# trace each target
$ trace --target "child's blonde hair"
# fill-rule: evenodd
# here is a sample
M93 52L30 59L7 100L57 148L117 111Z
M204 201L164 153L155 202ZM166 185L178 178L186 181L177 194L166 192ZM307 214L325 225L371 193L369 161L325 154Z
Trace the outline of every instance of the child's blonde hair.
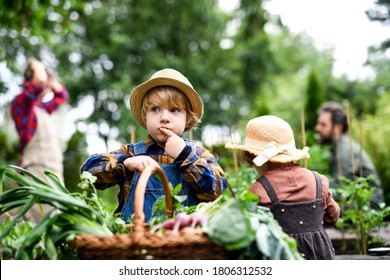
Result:
M146 116L148 109L154 106L162 101L164 106L171 107L176 107L187 112L186 129L194 126L201 121L197 116L192 110L192 107L187 97L178 89L174 87L170 86L158 86L148 91L143 100L141 110L141 116L143 121L146 122Z

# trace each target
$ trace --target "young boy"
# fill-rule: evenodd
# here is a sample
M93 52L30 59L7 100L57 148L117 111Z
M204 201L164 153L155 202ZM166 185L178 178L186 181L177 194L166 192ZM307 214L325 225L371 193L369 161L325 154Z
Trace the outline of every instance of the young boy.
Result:
M255 118L249 121L246 128L246 141L245 145L226 144L226 148L242 150L242 157L246 163L255 167L260 178L253 183L249 190L260 197L260 205L270 208L274 216L286 233L297 240L299 251L305 259L335 259L335 254L331 241L326 232L323 224L334 225L339 218L340 208L333 198L329 190L329 182L326 177L299 166L297 161L309 158L308 147L301 150L296 149L292 128L287 122L275 116L268 115Z
M164 69L157 72L147 81L136 87L132 92L130 98L130 105L133 115L139 124L145 128L149 134L146 140L133 144L122 145L121 149L115 151L108 154L94 154L85 161L81 167L81 172L87 171L98 178L94 186L99 189L104 189L119 184L120 192L118 196L119 204L115 212L120 214L126 222L133 213L135 188L137 184L140 174L147 166L161 165L173 187L181 183L182 187L180 195L186 196L186 200L181 204L188 206L197 204L202 200L212 200L222 193L226 187L224 173L213 155L207 150L198 146L193 142L182 138L183 132L191 129L201 120L203 113L203 102L186 77L174 69ZM152 217L152 207L157 198L165 194L160 181L154 176L150 176L146 190L144 206L145 222Z

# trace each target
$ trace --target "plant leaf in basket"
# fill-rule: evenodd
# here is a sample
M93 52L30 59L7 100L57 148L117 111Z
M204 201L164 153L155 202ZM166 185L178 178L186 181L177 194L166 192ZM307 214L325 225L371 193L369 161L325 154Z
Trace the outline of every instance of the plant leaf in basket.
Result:
M235 250L244 248L250 245L255 240L255 232L251 226L250 220L243 209L245 209L244 203L238 200L235 200L226 207L221 208L208 222L206 227L204 227L204 231L216 244L225 246L229 250Z
M180 192L182 188L182 184L181 183L176 186L176 187L172 189L172 196L174 208L176 211L180 211L183 209L183 205L181 203L187 199L187 196L183 195L178 195ZM166 202L165 195L159 197L154 203L152 207L152 216L159 215L159 214L163 215L165 211L166 207ZM169 183L171 187L172 187L171 183Z
M155 216L160 213L164 213L164 212L166 205L165 200L165 196L160 196L154 203L152 209L152 216Z

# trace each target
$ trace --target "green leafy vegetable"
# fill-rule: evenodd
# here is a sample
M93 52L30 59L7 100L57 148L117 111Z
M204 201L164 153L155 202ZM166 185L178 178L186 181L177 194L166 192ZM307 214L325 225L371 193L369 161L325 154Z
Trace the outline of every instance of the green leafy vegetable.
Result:
M225 200L212 215L203 229L206 234L217 244L224 246L229 250L244 250L240 258L247 259L271 259L275 260L282 259L301 259L300 254L298 253L296 241L285 233L278 223L273 217L269 209L258 206L252 195L246 191L241 191L239 195L234 198L231 197ZM208 213L212 212L213 208L209 206ZM219 199L218 203L225 199Z
M176 211L176 214L184 211L193 216L200 215L203 221L200 225L204 233L215 243L224 247L228 250L235 250L241 253L240 258L245 259L302 259L297 248L297 242L285 233L273 216L269 209L258 206L259 197L248 191L249 183L253 176L252 172L243 174L237 177L242 180L230 180L237 183L236 187L225 190L218 198L211 202L203 202L193 207L187 208L179 206L180 211ZM152 230L154 231L161 228L170 229L175 223L162 224L165 220L161 217L148 222L153 225ZM156 202L156 208L165 206L163 202ZM168 221L172 223L174 219Z
M229 250L235 250L244 248L250 245L254 240L255 236L255 232L251 225L250 217L245 208L245 203L235 199L232 203L222 208L210 218L206 226L203 228L205 233L217 244L225 246Z
M24 259L46 258L55 259L59 256L58 250L65 246L67 242L73 239L76 234L87 233L98 235L111 235L126 232L126 227L124 221L108 212L106 207L98 196L93 184L97 178L88 173L83 173L79 185L84 191L83 193L70 193L54 174L48 171L43 172L48 182L42 181L31 173L19 167L13 165L0 167L0 190L3 190L3 181L5 177L17 182L20 186L0 194L0 215L14 209L18 211L15 216L8 219L1 225L0 243L9 258ZM36 203L43 204L48 204L56 208L52 211L46 213L38 225L33 226L22 219L25 213ZM93 189L92 195L88 196L87 189Z

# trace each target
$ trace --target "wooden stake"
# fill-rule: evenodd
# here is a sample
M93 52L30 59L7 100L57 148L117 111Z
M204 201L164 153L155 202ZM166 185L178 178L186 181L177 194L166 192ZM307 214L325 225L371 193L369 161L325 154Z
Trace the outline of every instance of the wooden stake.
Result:
M355 181L355 171L354 173L355 167L354 156L352 146L352 136L351 131L352 131L351 127L350 110L349 103L347 103L346 108L347 123L349 128L348 131L349 138L350 144L350 153L351 157L352 173L352 179L354 183Z
M347 103L346 108L347 117L347 121L349 129L348 131L349 133L350 147L351 159L352 171L352 175L354 186L356 182L354 156L352 146L352 136L351 131L352 131L351 127L350 110L349 103ZM360 230L360 235L361 241L360 239L363 254L367 254L367 248L365 238L366 240L365 234L363 228L363 222L362 211L364 210L359 207L357 210L358 220L359 218ZM363 153L362 152L362 144L360 148L360 153ZM361 127L360 129L360 134L362 134L361 130L363 129ZM360 171L362 175L362 168Z
M341 154L339 142L337 140L336 145L336 156L337 164L338 180L339 186L341 186Z
M133 144L135 143L135 128L134 126L130 126L130 143Z
M234 170L237 175L238 173L238 163L237 154L237 150L233 150L233 154L234 166Z
M237 150L232 150L234 166L234 170L237 178L238 178L238 165ZM235 138L233 136L233 132L231 129L230 133L231 143L234 144L238 144L235 142Z
M301 126L302 140L302 144L304 148L306 145L305 128L305 123L304 112L304 108L302 108L301 111ZM307 168L307 159L304 159L304 167Z
M359 121L359 125L360 143L359 160L359 176L362 177L363 177L363 164L362 160L363 146L363 125L361 120Z

